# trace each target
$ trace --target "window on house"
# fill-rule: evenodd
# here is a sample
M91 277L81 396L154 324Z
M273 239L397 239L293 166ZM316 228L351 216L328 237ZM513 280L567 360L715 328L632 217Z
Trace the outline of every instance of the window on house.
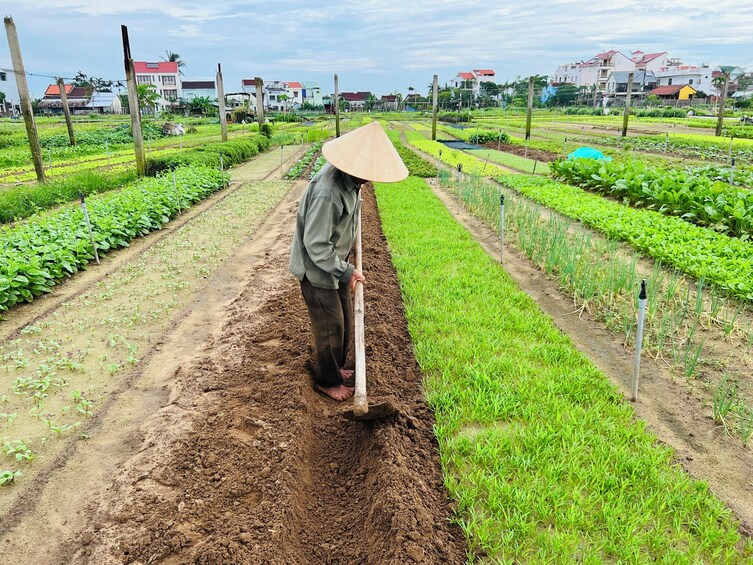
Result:
M7 81L7 76L5 72L0 72L0 81Z
M140 84L152 84L152 80L151 75L137 75L137 83Z
M669 78L668 81L667 85L668 83L668 85L672 85L672 78Z
M161 78L162 83L167 86L172 86L176 85L176 80L175 76L166 75L162 75Z
M177 99L177 90L175 89L168 89L163 91L163 98L168 99Z
M693 79L689 79L689 83L691 86L694 82L694 80Z

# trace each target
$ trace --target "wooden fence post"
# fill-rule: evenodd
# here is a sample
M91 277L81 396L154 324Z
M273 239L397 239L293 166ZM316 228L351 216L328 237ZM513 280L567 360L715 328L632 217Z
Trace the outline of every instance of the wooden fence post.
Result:
M630 106L632 90L633 83L634 77L634 73L630 72L628 75L628 82L626 98L625 103L625 107L623 119L622 133L622 137L627 137L629 114Z
M218 62L216 79L217 83L218 98L221 132L222 141L224 142L228 141L227 122L225 104L225 100L221 66Z
M6 16L4 21L18 93L21 109L23 115L29 144L38 182L42 183L46 182L43 158L33 114L20 47L15 24L12 17Z
M131 57L131 52L127 26L121 25L122 38L124 53L124 62L129 104L129 112L131 117L132 131L136 163L137 176L144 176L146 171L146 163L140 109L139 105L135 71L133 60Z
M70 110L67 99L64 82L62 78L58 78L57 83L60 93L62 107L66 122L70 143L71 147L76 145L74 132Z

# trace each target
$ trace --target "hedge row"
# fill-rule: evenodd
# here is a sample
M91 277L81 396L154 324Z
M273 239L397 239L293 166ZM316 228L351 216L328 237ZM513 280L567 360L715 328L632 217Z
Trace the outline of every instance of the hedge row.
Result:
M146 173L150 176L185 165L195 165L219 168L222 155L222 164L226 168L244 161L267 149L270 143L268 138L259 134L254 134L247 138L238 139L222 143L211 143L201 147L167 155L148 157L146 164Z

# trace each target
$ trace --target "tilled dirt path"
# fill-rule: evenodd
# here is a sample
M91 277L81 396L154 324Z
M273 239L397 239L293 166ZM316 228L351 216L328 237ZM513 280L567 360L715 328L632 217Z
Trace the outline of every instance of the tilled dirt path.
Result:
M404 412L382 423L352 423L339 417L342 406L313 392L308 374L310 339L308 319L296 280L286 272L296 202L285 202L284 221L267 221L254 245L264 254L252 269L241 293L227 311L222 329L209 337L193 360L182 362L167 385L170 397L141 427L145 438L140 451L115 477L110 488L89 504L85 529L70 538L60 553L60 563L191 563L297 563L464 563L465 545L461 530L448 521L451 512L444 490L432 428L433 418L425 403L395 274L379 224L373 192L364 190L364 232L367 361L370 395L397 394Z

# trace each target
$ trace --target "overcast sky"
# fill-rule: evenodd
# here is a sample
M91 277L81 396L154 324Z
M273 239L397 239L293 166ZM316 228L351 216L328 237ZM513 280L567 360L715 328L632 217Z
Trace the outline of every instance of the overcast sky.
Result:
M180 54L185 63L185 79L213 79L218 61L222 63L226 92L239 91L241 79L260 76L266 80L318 80L325 94L333 91L333 73L339 73L341 91L370 91L378 96L397 91L407 94L409 85L425 94L436 73L442 86L459 72L481 67L495 70L497 83L532 74L553 74L558 64L588 58L607 49L651 52L666 51L689 64L734 64L753 69L753 3L739 0L657 0L639 3L609 0L589 2L566 0L489 1L405 0L398 2L367 0L332 0L321 3L287 0L268 2L225 0L218 2L187 0L3 0L3 11L15 19L27 72L68 77L80 70L91 76L118 79L123 78L121 23L128 26L134 60L157 61L169 50ZM30 79L32 95L40 98L49 79L35 76ZM10 65L6 39L0 40L0 66Z

